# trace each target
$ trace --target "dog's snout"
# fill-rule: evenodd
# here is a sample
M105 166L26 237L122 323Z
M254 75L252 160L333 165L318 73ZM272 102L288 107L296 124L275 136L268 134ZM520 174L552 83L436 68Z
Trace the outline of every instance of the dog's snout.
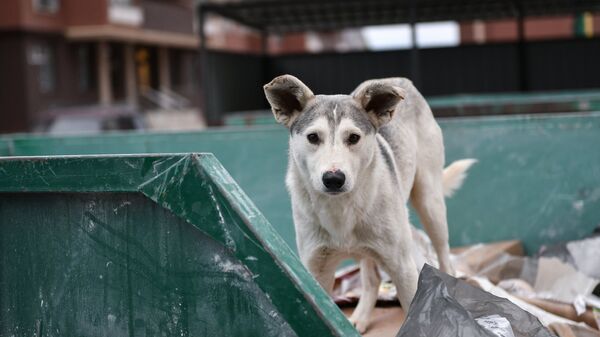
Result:
M328 171L323 174L322 179L324 186L328 189L333 191L340 190L344 184L346 179L345 175L342 171L338 170L334 170L336 171Z

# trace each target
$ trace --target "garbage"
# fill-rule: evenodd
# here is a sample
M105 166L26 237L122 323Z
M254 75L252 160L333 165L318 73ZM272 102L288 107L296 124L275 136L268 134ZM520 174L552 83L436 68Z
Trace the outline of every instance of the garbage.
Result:
M577 322L583 322L592 327L597 329L598 327L597 323L595 319L591 310L587 310L582 314L578 314L575 309L571 304L542 299L531 297L527 297L517 296L517 298L535 306L549 313Z
M504 317L497 315L490 315L474 319L476 322L485 329L491 332L499 337L515 337L511 326L509 321Z
M556 258L547 258L543 257L539 259L537 276L534 286L536 297L554 300L573 304L578 316L582 314L586 311L586 297L592 294L593 290L600 282L599 280L591 278L576 270L572 267Z
M591 278L600 279L600 260L596 257L600 256L600 225L586 238L579 240L569 241L541 247L537 254L537 258L546 257L555 257L572 266L582 273Z
M452 259L457 271L459 277L481 276L489 279L495 283L508 279L520 279L532 284L534 283L537 271L537 260L523 256L523 248L521 242L516 240L511 240L485 244L478 244L468 247L453 249Z
M488 293L510 301L523 310L534 316L545 326L550 326L554 324L561 324L569 326L576 326L578 323L563 317L548 312L526 301L508 293L485 278L479 277L474 277L469 279L469 281Z
M546 247L533 257L524 256L523 246L517 240L474 245L469 247L456 248L452 250L452 260L457 271L457 276L490 295L505 299L513 303L518 310L538 319L540 324L562 337L599 337L598 324L600 313L600 281L586 272L579 270L577 266L590 266L600 261L590 257L590 253L600 249L600 241L594 241L599 237L592 237L585 239ZM440 290L429 294L432 303L436 303L435 308L428 308L423 317L438 317L430 324L439 325L443 322L460 325L465 336L510 336L519 337L520 325L515 326L514 317L495 310L465 316L469 310L463 306L463 299L455 298L455 302L449 301L448 296L464 297L473 294L445 292ZM355 306L359 299L361 291L359 266L351 266L336 275L335 300L339 306ZM398 306L395 288L386 274L381 272L383 281L381 285L377 303L378 307ZM429 239L416 229L413 234L416 249L427 263L432 258ZM423 336L453 336L455 332L447 334L443 330L425 331ZM394 319L400 324L404 318L398 314ZM585 265L575 260L593 259ZM379 336L394 336L394 334L376 335ZM416 333L410 336L421 336ZM427 269L435 269L430 265ZM474 303L486 301L479 300ZM595 256L600 256L599 252Z
M396 337L466 337L483 336L492 337L503 336L526 337L549 337L553 336L540 322L537 318L506 299L495 296L466 282L445 274L430 266L426 265L421 272L417 292L409 310L405 322ZM477 320L488 322L491 315L498 315L506 320L509 324L503 323L504 330L500 329L497 323L493 331L488 325L480 324ZM511 328L510 333L507 327Z
M573 258L576 269L588 276L596 279L600 279L600 259L597 258L600 256L600 237L594 237L577 241L567 242L566 247L568 251Z

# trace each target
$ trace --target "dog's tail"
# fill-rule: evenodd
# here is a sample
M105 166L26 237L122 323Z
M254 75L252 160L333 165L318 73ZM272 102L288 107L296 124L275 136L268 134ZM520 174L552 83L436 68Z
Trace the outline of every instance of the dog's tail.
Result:
M453 162L443 170L443 179L444 197L451 197L462 185L466 176L467 170L478 161L475 159L462 159Z

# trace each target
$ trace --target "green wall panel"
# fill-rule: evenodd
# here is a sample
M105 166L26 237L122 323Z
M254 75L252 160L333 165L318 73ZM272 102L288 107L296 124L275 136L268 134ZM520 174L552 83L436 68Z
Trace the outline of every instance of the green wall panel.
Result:
M8 140L2 139L0 136L0 156L7 156L11 155L11 151L10 150L11 141L9 138Z
M600 223L600 154L596 144L600 144L600 113L548 115L439 119L445 138L447 162L466 157L478 158L479 162L472 170L464 186L448 203L448 211L452 246L515 238L522 239L528 251L535 251L541 244L582 237ZM295 247L294 233L289 200L284 184L284 179L287 162L287 130L278 126L265 126L248 129L240 128L184 133L121 133L98 136L41 137L13 137L10 144L14 155L41 155L170 152L202 151L214 153L290 246Z
M581 238L590 234L595 227L600 225L600 114L545 116L535 115L522 117L448 120L443 123L446 146L447 161L468 157L477 158L480 162L474 166L464 186L448 203L451 240L453 244L458 244L509 239L522 239L528 252L535 252L541 244Z

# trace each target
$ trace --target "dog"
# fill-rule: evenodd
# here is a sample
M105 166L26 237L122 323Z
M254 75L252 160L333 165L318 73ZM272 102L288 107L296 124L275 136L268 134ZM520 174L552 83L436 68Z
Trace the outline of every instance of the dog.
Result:
M408 310L416 291L419 269L410 253L412 237L407 204L409 200L417 212L437 255L441 271L451 274L455 274L450 259L445 199L461 186L467 171L476 160L465 159L455 162L444 170L444 149L442 133L428 105L411 81L405 78L393 78L369 80L362 83L349 95L315 95L307 86L294 76L284 75L275 78L263 87L276 121L289 129L289 153L286 183L291 199L298 251L301 261L325 290L332 294L335 270L342 260L352 258L360 262L361 278L363 289L359 302L350 320L360 333L366 332L377 299L380 282L378 267L388 273L396 287L399 301L404 309Z

